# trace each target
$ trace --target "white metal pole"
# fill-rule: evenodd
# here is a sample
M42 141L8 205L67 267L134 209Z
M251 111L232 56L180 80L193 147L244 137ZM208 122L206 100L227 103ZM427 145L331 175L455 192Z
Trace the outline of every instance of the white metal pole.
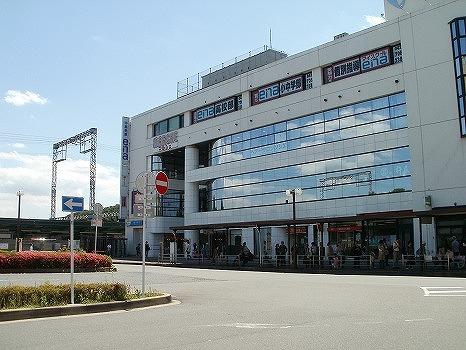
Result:
M95 232L95 236L94 249L94 253L98 252L97 251L97 241L98 229L97 222L94 223L96 223Z
M147 194L147 189L148 175L147 171L144 175L143 201L143 222L142 243L142 293L144 296L145 292L145 267L146 257L145 259L146 252L145 241L147 240L145 239L146 233L146 218L147 198L146 200Z
M70 276L71 296L71 304L74 304L74 212L70 212L70 239L71 257Z

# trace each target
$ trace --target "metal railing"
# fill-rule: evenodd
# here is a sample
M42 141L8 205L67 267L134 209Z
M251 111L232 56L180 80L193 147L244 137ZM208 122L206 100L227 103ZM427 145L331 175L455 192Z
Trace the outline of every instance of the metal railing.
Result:
M398 261L391 259L385 259L381 260L373 255L362 255L358 256L350 255L321 256L309 254L309 255L297 255L297 264L298 268L304 270L321 269L344 270L403 270L407 271L414 270L443 271L460 270L465 268L466 256L447 257L441 258L429 256L424 256L402 255ZM243 255L229 255L209 256L177 254L176 255L166 254L160 254L158 258L158 262L192 265L227 266L238 267L243 266L273 268L290 268L293 264L291 255L271 256L265 255L260 258L256 257L244 259Z
M218 65L209 68L203 71L188 77L187 78L177 82L177 98L181 97L194 92L198 90L202 89L202 77L206 75L214 72L224 68L248 58L266 51L269 49L268 45L263 46L255 49L241 55L235 57Z

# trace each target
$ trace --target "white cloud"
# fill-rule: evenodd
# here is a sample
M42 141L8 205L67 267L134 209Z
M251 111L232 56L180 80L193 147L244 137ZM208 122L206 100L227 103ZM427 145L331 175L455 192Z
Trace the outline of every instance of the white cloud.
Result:
M22 217L29 218L48 218L50 213L51 167L51 157L43 155L34 155L14 151L10 152L0 152L0 197L0 217L17 217L17 198L16 193L19 189L24 192L21 208ZM66 161L58 163L57 200L57 217L66 215L60 211L61 207L60 200L62 195L72 195L85 197L85 208L89 207L89 160L68 158ZM96 195L96 201L108 206L118 203L119 197L119 172L114 168L97 164Z
M20 149L26 148L26 145L22 143L15 143L11 144L8 144L9 146L13 148Z
M385 22L386 21L382 16L378 16L364 15L364 18L367 23L371 26L374 26Z
M23 92L16 90L8 90L4 97L4 101L15 106L22 106L26 104L32 103L44 105L48 102L48 99L41 96L37 93L32 92L27 90Z

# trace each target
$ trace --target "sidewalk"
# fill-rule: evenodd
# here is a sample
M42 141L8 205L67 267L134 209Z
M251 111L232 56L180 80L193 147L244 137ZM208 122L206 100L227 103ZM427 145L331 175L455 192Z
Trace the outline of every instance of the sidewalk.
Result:
M388 268L386 269L369 269L365 268L357 269L352 268L336 269L330 269L326 267L322 268L309 268L301 267L297 269L288 266L282 267L240 266L216 265L206 262L200 264L195 262L187 264L182 263L159 262L149 258L146 262L147 266L173 267L182 268L208 269L217 270L255 271L262 272L295 273L320 274L349 275L368 275L391 276L413 276L436 277L451 277L466 278L466 270L439 271L427 270L400 270ZM113 264L142 265L142 261L131 257L121 259L114 259Z

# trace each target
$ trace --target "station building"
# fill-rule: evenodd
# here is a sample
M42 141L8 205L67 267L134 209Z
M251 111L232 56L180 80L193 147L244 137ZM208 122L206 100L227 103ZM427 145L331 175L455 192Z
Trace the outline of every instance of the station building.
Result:
M376 249L379 240L386 239L389 244L400 238L405 252L411 240L416 251L425 242L428 254L435 255L440 247L448 247L453 236L466 240L466 114L465 107L466 43L466 0L385 0L385 23L351 34L337 35L333 41L291 56L269 49L200 76L195 85L188 79L177 99L130 118L122 118L121 216L126 222L127 254L135 254L135 247L142 240L141 193L137 178L144 171L165 171L171 180L166 196L153 199L154 210L147 222L147 239L151 247L150 256L157 256L173 237L205 249L207 253L218 247L226 254L233 253L243 241L255 253L274 255L276 243L294 244L295 237L300 247L313 242L338 243L347 255L357 246L367 250ZM291 199L285 191L296 189L295 219ZM180 254L186 248L179 243Z

